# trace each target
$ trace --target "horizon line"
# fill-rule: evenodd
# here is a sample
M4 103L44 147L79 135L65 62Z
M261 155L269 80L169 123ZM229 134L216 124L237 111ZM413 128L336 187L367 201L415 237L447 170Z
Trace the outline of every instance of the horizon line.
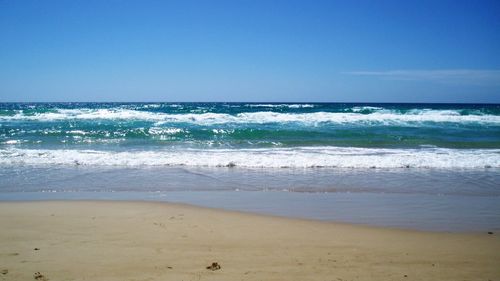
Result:
M341 103L350 104L465 104L488 105L500 105L500 102L364 102L342 101L330 101L326 102L314 101L299 101L295 102L291 101L248 101L0 101L0 103L67 103L132 103L231 103L235 104L239 103L256 104L266 103L269 104L343 104Z

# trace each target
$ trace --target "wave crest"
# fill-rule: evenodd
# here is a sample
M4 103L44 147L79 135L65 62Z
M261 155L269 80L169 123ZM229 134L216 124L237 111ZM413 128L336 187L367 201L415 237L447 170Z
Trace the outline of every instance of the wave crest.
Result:
M0 165L75 165L122 166L179 166L234 167L259 168L309 168L320 167L353 168L500 168L500 149L476 149L470 150L435 148L407 149L377 149L346 147L302 147L298 148L244 149L198 149L139 151L111 151L64 149L53 150L47 149L25 149L9 148L0 150Z
M55 112L38 113L33 115L26 115L21 112L11 116L0 116L0 121L22 120L27 121L43 121L41 122L68 120L107 120L144 121L157 122L157 125L168 123L188 123L200 125L209 125L233 123L238 124L295 123L302 123L307 125L323 123L342 124L370 124L393 125L420 125L424 123L475 123L491 125L500 125L500 115L461 115L457 110L412 110L403 114L388 110L384 110L360 108L359 111L371 110L370 114L365 114L358 112L327 112L297 113L284 113L268 111L247 112L235 114L219 113L196 113L174 114L158 112L139 111L127 109L60 109Z

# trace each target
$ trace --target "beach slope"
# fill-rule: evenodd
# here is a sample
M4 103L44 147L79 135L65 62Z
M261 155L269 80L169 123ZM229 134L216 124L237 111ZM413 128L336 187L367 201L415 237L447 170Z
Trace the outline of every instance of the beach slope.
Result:
M54 202L0 202L0 280L233 280L464 280L500 280L500 236L496 233L463 234L422 232L273 217L232 212L176 204L137 202L58 201Z

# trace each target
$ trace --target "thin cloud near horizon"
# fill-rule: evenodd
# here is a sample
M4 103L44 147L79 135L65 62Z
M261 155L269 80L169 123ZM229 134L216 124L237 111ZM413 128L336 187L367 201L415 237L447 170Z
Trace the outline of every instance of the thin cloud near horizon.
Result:
M500 85L500 70L488 69L451 69L429 70L417 70L398 70L376 71L350 71L342 72L342 74L357 76L375 77L386 80L415 81L426 81L442 83L463 84L486 85Z

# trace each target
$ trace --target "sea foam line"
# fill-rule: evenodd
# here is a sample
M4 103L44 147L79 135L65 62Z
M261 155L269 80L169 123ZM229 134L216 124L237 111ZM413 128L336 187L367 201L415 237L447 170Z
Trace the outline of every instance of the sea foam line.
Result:
M352 112L324 112L302 113L283 113L266 111L256 112L246 112L233 115L222 113L199 113L173 114L132 110L128 109L60 109L56 112L50 112L31 115L25 115L21 113L11 116L0 116L0 121L13 121L17 120L32 121L90 120L132 120L158 122L157 124L172 123L188 123L202 125L227 124L227 123L246 124L289 123L300 123L310 125L316 125L322 123L345 124L360 124L401 125L420 125L427 122L434 123L438 122L451 123L475 123L491 125L500 125L500 115L461 115L455 110L423 110L413 111L403 114L388 110L382 110L367 114L363 114Z
M149 151L124 151L120 152L112 151L65 149L52 150L48 149L24 149L12 148L0 149L0 165L86 165L109 166L185 166L271 168L303 168L326 167L351 168L500 168L500 149L455 149L433 148L407 149L380 149L345 147L301 147L299 148L244 149L169 149Z

